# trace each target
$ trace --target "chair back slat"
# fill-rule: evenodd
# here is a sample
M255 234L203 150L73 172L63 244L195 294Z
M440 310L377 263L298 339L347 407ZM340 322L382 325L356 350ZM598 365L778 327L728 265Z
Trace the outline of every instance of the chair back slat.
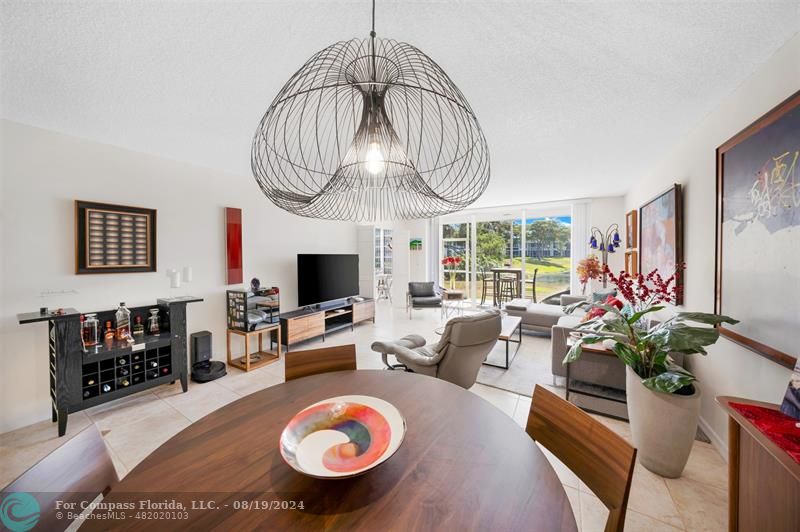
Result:
M65 519L57 519L56 502L77 503L75 507L80 508L83 501L90 502L102 493L106 495L119 481L111 459L102 437L95 426L92 424L29 469L5 488L0 495L0 500L5 500L6 496L13 492L25 492L35 497L40 507L40 518L36 526L37 530L61 531L66 529L71 523Z
M285 354L285 380L287 381L315 374L356 369L356 350L353 344L316 349L290 352Z
M541 386L535 386L526 432L536 441L545 447L580 478L604 504L610 511L605 531L622 531L635 462L636 449L613 431L578 408Z

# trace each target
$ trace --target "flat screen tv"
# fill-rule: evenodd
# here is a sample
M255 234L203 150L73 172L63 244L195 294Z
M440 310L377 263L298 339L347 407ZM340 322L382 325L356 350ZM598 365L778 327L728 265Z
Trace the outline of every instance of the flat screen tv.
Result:
M298 306L305 306L359 295L358 271L358 255L352 254L297 254L298 291Z

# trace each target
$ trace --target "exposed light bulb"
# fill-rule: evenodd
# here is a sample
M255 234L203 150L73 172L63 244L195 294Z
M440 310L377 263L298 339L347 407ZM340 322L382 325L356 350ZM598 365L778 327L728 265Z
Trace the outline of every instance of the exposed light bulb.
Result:
M382 173L385 169L386 164L378 142L370 142L368 146L364 163L365 168L370 174L375 175Z

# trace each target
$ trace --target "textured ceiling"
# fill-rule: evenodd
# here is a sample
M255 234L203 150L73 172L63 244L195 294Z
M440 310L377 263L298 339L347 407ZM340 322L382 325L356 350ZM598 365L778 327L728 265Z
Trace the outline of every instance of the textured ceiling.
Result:
M378 1L377 34L413 43L439 63L466 95L484 128L492 156L492 183L478 205L518 203L624 193L627 187L800 28L800 1L626 1L538 2L461 1ZM369 1L295 1L285 2L3 1L1 36L2 114L3 118L249 177L249 143L258 121L284 82L316 51L336 41L369 34Z

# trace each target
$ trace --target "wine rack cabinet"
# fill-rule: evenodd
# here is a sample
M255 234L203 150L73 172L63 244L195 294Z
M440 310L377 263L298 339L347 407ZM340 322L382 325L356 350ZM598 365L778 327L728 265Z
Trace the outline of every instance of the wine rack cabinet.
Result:
M134 344L119 341L101 342L94 346L84 346L81 337L80 311L68 309L61 315L33 313L17 314L19 324L48 321L49 375L53 422L58 422L59 437L64 435L69 414L150 388L179 380L185 393L188 385L186 315L186 304L203 300L191 297L161 299L154 305L130 308L132 315L147 315L150 308L158 307L161 320L161 332L157 335L134 336ZM113 320L114 310L95 312L102 325L106 320Z

